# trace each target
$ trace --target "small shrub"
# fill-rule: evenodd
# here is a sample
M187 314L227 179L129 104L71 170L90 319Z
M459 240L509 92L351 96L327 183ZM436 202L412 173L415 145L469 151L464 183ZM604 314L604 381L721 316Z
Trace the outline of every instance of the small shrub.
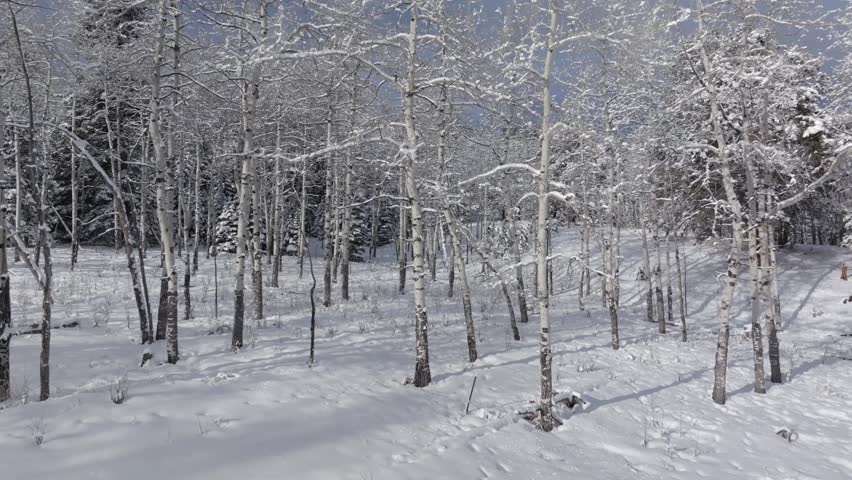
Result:
M595 371L597 368L595 361L591 358L587 358L581 360L577 365L577 373L587 373Z
M33 440L34 444L37 446L41 446L44 442L46 431L46 426L43 418L33 418L30 423L30 430Z
M112 308L111 301L109 298L104 298L97 306L94 313L93 318L93 326L97 328L102 324L107 326Z
M128 386L126 374L118 377L115 382L111 385L110 390L110 396L113 403L117 405L123 404L127 400L128 396Z

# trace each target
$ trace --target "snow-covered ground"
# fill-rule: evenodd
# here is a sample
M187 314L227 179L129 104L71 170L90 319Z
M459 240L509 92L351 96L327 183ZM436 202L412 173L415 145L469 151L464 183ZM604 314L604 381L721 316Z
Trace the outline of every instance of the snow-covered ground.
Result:
M710 245L688 246L689 342L681 343L677 327L663 337L646 321L635 273L640 257L636 236L626 236L620 351L610 350L609 321L598 300L588 299L590 313L577 310L576 271L569 280L560 266L553 306L554 370L556 390L580 392L590 406L567 417L563 426L548 434L536 430L514 412L538 396L537 316L521 328L522 342L511 341L504 299L490 281L474 278L474 312L478 326L480 361L467 363L461 307L457 299L447 299L445 271L428 287L432 384L423 390L402 384L413 372L412 299L396 293L397 274L392 260L353 264L352 301L318 311L317 365L308 368L309 276L298 280L294 258L285 258L280 288L265 291L267 322L248 335L248 347L236 354L228 350L230 334L207 334L231 319L233 265L226 255L219 257L220 320L213 319L213 262L203 259L202 272L193 279L194 320L180 322L181 362L164 365L164 342L154 345L155 365L139 368L141 354L133 299L122 257L107 249L83 248L81 269L69 273L67 249L57 249L54 322L78 319L83 327L53 331L52 369L52 399L37 403L39 336L14 337L12 350L13 400L0 409L0 478L5 479L245 479L531 479L554 478L611 479L627 478L852 479L852 362L837 357L851 358L852 307L841 303L852 287L837 277L848 251L826 247L801 247L781 254L782 364L788 383L771 386L766 395L753 394L751 344L740 332L748 320L748 283L741 283L736 306L726 406L717 406L710 398L722 253ZM40 295L22 265L13 266L13 314L20 323L35 323L40 318ZM119 406L110 401L110 385L126 374L130 398ZM573 252L578 244L573 231L564 231L553 241L558 251ZM149 255L148 276L156 309L156 255ZM797 432L792 443L775 434L782 428ZM477 379L469 414L464 411L473 378ZM41 433L44 442L37 447L33 438ZM314 261L319 279L322 262Z

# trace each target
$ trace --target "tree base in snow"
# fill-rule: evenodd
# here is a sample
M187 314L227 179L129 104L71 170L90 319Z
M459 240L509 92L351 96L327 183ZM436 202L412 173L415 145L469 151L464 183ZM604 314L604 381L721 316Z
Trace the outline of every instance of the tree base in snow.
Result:
M590 404L582 398L580 394L576 392L569 392L561 394L554 392L553 400L553 425L556 427L561 426L564 422L557 413L564 413L564 417L569 416L579 408L585 410ZM519 410L517 414L522 418L533 424L536 428L541 429L542 419L542 413L540 405L536 402L531 401L530 406L526 409Z
M144 367L147 363L153 359L153 355L151 352L147 351L143 353L142 360L140 366L140 368Z

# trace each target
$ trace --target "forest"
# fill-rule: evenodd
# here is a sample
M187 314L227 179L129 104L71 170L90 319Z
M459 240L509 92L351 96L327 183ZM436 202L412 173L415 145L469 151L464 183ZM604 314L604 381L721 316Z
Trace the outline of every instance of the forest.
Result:
M155 471L184 478L287 478L286 469L299 478L549 478L574 473L590 478L650 477L795 478L850 478L848 429L852 422L852 350L845 263L852 240L852 112L852 3L831 0L0 0L0 433L0 469L15 478L149 478L148 466L131 452L171 459ZM139 435L127 452L112 449L118 435ZM340 450L340 465L318 462L331 448Z

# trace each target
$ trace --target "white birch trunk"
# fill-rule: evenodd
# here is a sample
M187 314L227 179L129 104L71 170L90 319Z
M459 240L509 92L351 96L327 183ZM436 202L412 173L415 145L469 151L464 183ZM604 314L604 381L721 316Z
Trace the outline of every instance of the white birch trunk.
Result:
M428 335L428 319L425 298L425 286L423 220L418 188L414 168L417 163L418 141L415 120L416 64L417 26L418 16L417 3L413 3L411 10L411 15L407 49L407 81L403 99L404 105L404 120L406 136L406 144L404 145L405 183L410 209L412 245L413 255L412 261L413 265L415 317L416 353L414 383L415 387L425 387L431 383L431 374L429 362Z
M333 237L335 228L333 224L334 214L334 198L333 194L334 182L334 157L332 152L326 156L325 175L325 197L324 220L324 237L325 249L323 287L323 306L327 308L331 306L332 282L332 273L334 257L334 248L335 242ZM332 140L332 127L333 113L331 95L329 91L329 102L326 122L327 126L326 135L326 146L330 148Z
M745 118L743 137L743 153L746 165L746 176L749 216L748 242L749 260L749 267L751 278L751 330L754 365L754 391L761 394L766 393L765 382L765 376L761 319L761 306L760 292L762 281L762 264L765 260L760 246L759 231L760 215L755 186L755 181L758 176L758 172L751 154L749 135L749 121Z
M640 199L640 226L642 245L642 280L645 284L646 292L646 321L651 322L655 322L654 311L654 300L653 277L651 268L647 230L646 226L647 220L645 202L647 202L647 197L643 195Z
M242 100L243 146L243 155L240 179L239 202L239 216L237 238L237 267L235 275L235 296L234 317L231 346L234 351L242 348L244 341L245 295L245 269L248 241L248 225L249 217L252 213L252 203L257 200L255 191L256 171L254 162L256 109L259 96L259 87L262 71L262 62L256 60L264 43L267 34L266 1L262 1L260 7L260 34L256 48L248 67L243 69L246 78ZM252 277L255 294L255 309L254 316L256 321L259 308L262 313L262 306L258 307L258 303L262 302L262 298L258 298L257 281L260 277L259 264L260 260L259 237L259 215L254 218L253 251L252 261L253 271ZM255 213L259 207L255 204Z
M547 51L544 65L542 98L543 108L542 121L540 170L538 178L538 214L536 226L536 290L540 315L540 364L541 398L540 408L541 416L541 428L545 431L551 431L553 427L552 404L552 378L551 369L552 363L550 339L549 290L547 283L547 246L549 206L550 170L550 142L552 134L550 122L551 102L551 84L554 50L554 45L558 19L556 5L551 0L550 9L550 23L547 40Z
M653 274L654 276L654 284L656 303L656 308L658 327L658 332L662 334L666 334L666 311L663 293L662 278L662 271L660 246L660 242L658 234L659 226L657 226L652 239L654 245L655 257L655 262Z
M200 144L196 144L196 151L195 173L194 188L194 205L195 209L194 214L194 240L192 264L192 272L198 272L198 255L200 243L201 213L200 193L201 177L201 161Z
M169 160L163 146L163 136L161 130L161 70L166 39L165 31L170 4L170 0L161 0L160 5L157 45L154 58L154 70L151 81L152 94L149 127L157 165L156 188L157 210L164 261L164 276L162 286L166 287L165 302L161 302L161 308L165 309L166 314L162 315L167 343L167 355L169 363L177 363L179 355L177 337L177 278L174 254L172 197L173 185L173 172L169 165ZM171 7L175 8L172 0Z
M305 252L306 246L306 223L307 201L307 186L306 182L307 178L307 160L305 160L302 165L301 176L300 206L298 246L299 279L303 278Z
M699 50L706 77L704 83L710 98L711 116L721 174L728 205L732 213L732 240L727 262L727 271L720 300L719 317L720 328L718 337L714 373L714 385L712 397L717 404L724 404L726 400L726 381L728 350L730 331L730 314L740 268L740 256L742 244L742 209L735 190L726 140L722 127L722 120L715 83L715 71L704 43L706 32L704 22L704 13L702 0L696 0L697 8L698 32L700 39Z
M770 382L775 383L783 383L780 361L780 345L777 324L779 318L775 293L773 286L773 278L775 266L771 260L774 240L771 230L770 221L766 216L771 207L772 198L765 184L764 186L762 210L764 215L760 224L761 256L762 263L761 267L762 273L760 285L764 299L767 303L765 310L765 323L767 328L768 346L768 352L770 367Z
M687 321L686 316L685 285L684 283L685 267L683 273L681 266L680 249L678 244L676 242L675 249L675 259L677 271L679 292L678 296L679 302L679 308L681 320L682 343L687 341Z

